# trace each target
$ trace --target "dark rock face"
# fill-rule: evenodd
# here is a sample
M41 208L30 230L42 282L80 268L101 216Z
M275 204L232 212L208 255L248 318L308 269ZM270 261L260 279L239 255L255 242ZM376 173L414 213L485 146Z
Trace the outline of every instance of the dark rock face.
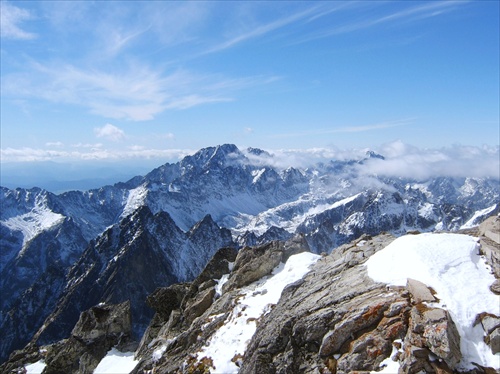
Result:
M285 262L292 255L305 251L309 251L308 245L303 236L297 236L285 242L278 241L274 241L264 245L255 247L246 247L240 250L235 260L234 267L227 282L223 287L224 292L237 288L240 288L260 279L265 276L271 273L272 270L282 262Z
M49 230L43 232L36 236L24 246L23 252L15 257L8 263L0 274L0 311L0 336L0 362L6 358L5 354L15 349L19 349L29 342L30 338L43 323L45 319L55 307L58 299L63 292L67 268L76 261L83 251L87 243L72 220L67 218ZM26 316L31 316L27 322Z
M77 323L72 330L70 337L47 347L42 350L37 349L33 346L26 348L23 353L13 357L1 367L2 372L18 372L28 363L43 359L47 366L44 370L44 374L56 374L69 373L88 374L92 373L102 359L111 348L118 347L129 349L133 343L131 339L132 329L130 307L129 301L116 305L98 305L82 313Z
M63 295L54 311L47 319L44 325L35 335L33 339L41 344L47 344L67 336L76 321L75 317L82 311L101 302L112 303L119 303L130 299L134 333L139 339L153 316L152 310L145 304L146 297L158 287L192 279L200 272L218 248L233 244L228 230L220 229L208 216L188 233L181 231L170 218L168 214L163 212L153 215L147 207L142 207L125 219L120 224L109 229L86 249L85 253L68 274L66 285Z

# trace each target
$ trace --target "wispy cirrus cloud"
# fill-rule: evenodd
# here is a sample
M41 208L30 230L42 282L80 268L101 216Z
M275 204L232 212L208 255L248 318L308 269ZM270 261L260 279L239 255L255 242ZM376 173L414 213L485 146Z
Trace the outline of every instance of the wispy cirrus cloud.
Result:
M34 19L34 15L26 9L19 8L6 1L0 1L0 33L2 38L13 39L36 39L37 34L22 29L22 23L29 20Z
M408 126L412 124L416 118L407 118L398 120L372 124L356 126L350 126L334 127L327 129L323 129L308 131L277 134L272 135L271 137L276 138L299 137L315 135L321 135L341 133L354 133L372 131L380 130L403 126Z
M361 20L355 20L351 22L336 26L306 35L299 39L297 43L303 43L312 41L318 39L354 32L379 26L399 22L411 22L428 18L434 17L453 10L469 1L465 0L463 1L434 1L418 5L414 5L402 10L387 12L383 14L371 11L369 16Z
M6 1L0 1L0 33L2 38L13 39L23 39L27 40L36 38L37 34L24 30L22 26L24 22L35 18L33 14L29 11L18 7Z
M125 67L117 71L110 71L94 69L85 69L69 64L44 64L32 61L32 70L24 73L13 73L3 78L3 92L6 96L40 98L57 103L68 103L86 107L92 113L108 118L138 121L150 120L166 110L182 110L199 105L232 101L237 92L254 86L267 85L277 78L260 76L237 78L227 78L219 75L207 74L196 74L180 69L170 72L154 69L143 63L138 62L130 63Z
M318 6L314 6L304 10L273 20L273 21L254 26L249 30L220 43L203 52L205 54L217 52L233 47L245 41L259 37L286 26L311 16L316 15L321 8Z
M48 147L61 147L65 145L63 143L59 141L54 141L56 142L47 142L44 144Z

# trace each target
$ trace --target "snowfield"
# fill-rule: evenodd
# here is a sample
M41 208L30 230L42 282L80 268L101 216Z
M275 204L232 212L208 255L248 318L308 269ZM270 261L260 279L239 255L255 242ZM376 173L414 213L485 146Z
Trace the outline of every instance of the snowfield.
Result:
M500 368L500 354L493 355L490 349L483 341L484 332L480 324L473 326L476 316L483 312L500 315L500 297L492 293L488 287L496 280L490 269L483 259L478 254L478 239L467 235L427 233L416 235L407 235L397 239L385 248L372 256L366 263L368 274L374 280L392 285L405 286L408 278L412 278L420 281L431 287L437 292L436 297L441 301L433 305L448 310L457 326L461 339L461 349L463 357L459 366L463 369L474 369L470 362L475 362L487 367Z

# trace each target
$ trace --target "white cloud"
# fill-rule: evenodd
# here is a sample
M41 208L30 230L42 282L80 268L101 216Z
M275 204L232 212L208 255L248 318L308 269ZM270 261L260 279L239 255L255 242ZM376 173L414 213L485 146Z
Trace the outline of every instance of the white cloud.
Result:
M144 146L137 145L133 145L129 147L130 150L135 151L142 151L144 148Z
M43 149L36 149L28 147L21 148L8 148L0 150L0 159L4 162L28 162L45 161L59 159L57 158L68 156L68 152Z
M36 34L23 30L20 24L26 21L34 18L34 16L27 10L15 6L6 1L0 1L0 33L2 38L19 39L23 39L27 40L37 38Z
M115 142L123 140L125 138L125 134L124 131L113 125L108 123L109 124L107 124L100 128L95 128L94 131L97 137L102 138L106 138L110 140Z
M375 159L370 159L357 166L358 178L364 178L367 184L377 182L371 177L375 175L381 176L411 178L424 181L432 177L444 176L457 177L488 177L500 179L500 147L476 147L459 145L447 148L435 149L421 149L398 141L383 145L375 151L385 156L385 160ZM137 144L126 149L111 150L103 148L101 144L89 145L72 145L82 149L69 151L27 148L8 148L0 150L0 159L4 162L20 162L58 160L108 160L147 159L176 160L196 152L188 149L152 149ZM326 163L332 160L360 160L366 157L366 149L358 149L344 150L329 148L313 148L311 149L292 149L268 150L268 154L263 154L259 156L252 154L246 154L252 164L261 166L266 165L282 168L290 167L307 168L321 162Z
M165 109L175 109L182 110L186 109L203 104L221 102L229 102L234 100L230 98L219 97L215 96L212 97L208 96L204 96L193 94L194 95L189 95L177 98L171 101L165 107Z
M74 148L88 148L93 149L102 148L104 144L100 143L76 143L71 145Z
M382 146L379 152L385 156L385 160L372 159L360 167L361 173L398 177L413 178L419 180L424 180L438 176L463 177L490 177L500 179L500 147L477 147L457 145L452 147L436 149L421 149L404 143L399 140Z
M137 62L130 63L120 69L114 69L109 72L102 70L84 69L68 64L46 65L32 61L30 68L32 71L7 75L3 78L2 87L5 96L34 97L57 103L68 103L87 107L91 113L109 118L139 121L151 120L157 115L167 110L182 110L205 104L232 101L234 93L254 86L265 85L273 82L276 78L258 76L233 79L208 74L198 75L180 69L170 72L151 69L148 65Z
M56 142L47 142L44 144L48 147L62 147L64 144L62 142L58 141Z
M221 51L235 46L250 39L262 36L276 30L315 14L317 14L318 7L316 6L275 20L271 22L258 25L253 25L249 30L223 42L209 49L204 53L212 53Z
M88 160L115 161L137 159L158 159L164 162L167 160L177 160L194 153L194 150L182 149L150 149L139 146L133 146L125 150L111 150L98 147L88 149L88 151L77 151L51 150L26 147L22 148L10 148L0 149L0 158L2 162L28 162L51 161L59 160L62 161L84 161Z
M478 147L457 145L449 148L431 149L422 149L399 141L395 141L381 146L373 151L384 156L385 160L374 158L369 159L355 167L359 178L365 178L368 182L374 174L380 176L410 178L423 181L433 177L443 176L456 177L488 177L500 179L500 147ZM362 160L366 158L367 148L358 149L309 148L311 149L290 149L268 150L268 154L257 155L251 154L246 155L252 164L261 166L267 165L279 168L285 168L292 166L305 169L319 163L327 163L333 160L343 161L354 160Z
M267 165L281 169L290 167L291 166L304 169L315 165L319 163L325 163L334 160L349 160L353 159L357 160L363 158L365 155L366 150L353 149L351 150L343 150L331 148L311 148L307 149L285 149L267 150L268 154L254 155L256 154L245 154L253 165Z

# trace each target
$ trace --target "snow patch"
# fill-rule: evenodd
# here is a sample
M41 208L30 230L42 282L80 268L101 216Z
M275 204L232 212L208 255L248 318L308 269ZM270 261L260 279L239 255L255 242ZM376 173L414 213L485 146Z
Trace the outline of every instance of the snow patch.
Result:
M218 298L219 297L222 295L222 289L223 285L227 282L229 278L229 274L225 274L218 280L216 280L217 283L215 287L215 291Z
M47 201L45 196L41 197L38 197L33 208L30 212L10 218L4 221L3 224L13 231L21 231L23 235L23 250L18 254L22 255L25 245L31 240L43 231L47 230L63 221L65 217L61 214L55 213L47 207Z
M500 369L499 355L493 355L489 347L484 343L483 338L484 333L480 325L473 326L476 316L483 312L499 315L500 298L490 291L489 287L495 280L483 259L478 254L478 239L470 236L458 234L447 234L427 233L416 235L409 235L398 238L382 250L372 256L366 263L368 274L373 280L389 284L401 286L405 286L408 278L414 278L432 287L437 293L436 297L441 301L439 306L448 310L454 321L461 337L461 350L463 357L459 367L466 369L473 369L470 363L475 362L483 366Z
M239 354L243 355L249 342L256 330L256 321L270 310L270 305L278 302L284 287L302 278L309 270L310 266L316 262L321 256L305 252L290 257L286 263L280 265L273 270L272 275L255 282L241 290L242 297L238 299L237 303L229 314L223 325L210 339L207 344L198 354L198 359L205 357L211 357L217 373L237 373L239 369L231 359Z
M263 169L257 170L252 171L253 180L252 183L255 184L260 178L265 171L266 170L264 167Z
M375 374L380 373L391 374L398 373L399 371L400 366L396 359L397 354L403 352L402 349L398 349L395 345L393 345L393 349L390 356L381 362L379 366L382 370L378 371L373 371L369 374ZM394 341L394 343L398 343L402 346L402 339L398 339Z
M162 356L165 351L166 351L167 347L166 345L163 345L158 348L152 353L152 360L155 362L157 362Z
M43 360L39 360L38 362L30 364L25 366L26 372L26 374L41 374L45 368L46 366L45 362Z
M138 360L134 360L134 352L119 352L116 348L112 348L107 354L100 362L94 370L93 374L116 374L118 373L123 374L130 373L136 366L139 362Z
M496 204L492 206L475 212L475 213L465 224L460 227L460 229L467 229L472 228L478 226L476 222L477 219L482 216L485 216L490 213L496 208Z
M419 216L430 219L434 217L435 216L433 210L434 205L427 202L426 201L418 210L418 212Z
M145 200L147 196L148 190L144 184L138 187L129 191L125 205L122 212L121 217L123 218L129 215L135 211L138 207L145 205Z

